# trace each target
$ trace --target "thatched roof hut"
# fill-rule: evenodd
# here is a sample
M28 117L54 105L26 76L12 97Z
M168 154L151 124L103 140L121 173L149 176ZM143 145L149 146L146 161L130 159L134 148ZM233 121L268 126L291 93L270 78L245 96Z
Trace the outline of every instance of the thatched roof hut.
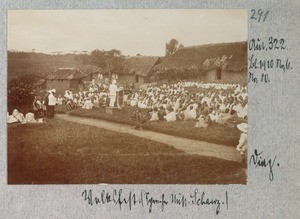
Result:
M56 70L56 71L49 75L44 78L47 80L77 80L81 79L86 76L84 73L77 68L60 68Z
M56 71L49 75L45 77L46 81L46 87L47 89L51 89L55 88L59 94L63 94L66 90L73 89L77 89L82 80L86 76L83 72L76 68L60 68L56 70Z
M197 46L185 47L181 48L172 55L167 57L159 64L154 67L150 75L152 80L169 79L176 79L203 78L207 72L216 69L219 71L230 73L231 72L247 72L247 42L235 42L233 43L228 43L210 44Z

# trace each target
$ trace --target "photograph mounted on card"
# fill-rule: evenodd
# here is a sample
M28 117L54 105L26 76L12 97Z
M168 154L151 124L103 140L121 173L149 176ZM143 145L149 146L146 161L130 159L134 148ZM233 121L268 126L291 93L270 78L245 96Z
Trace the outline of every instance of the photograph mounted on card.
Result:
M145 9L134 10L122 9L118 10L8 10L8 74L7 78L8 184L221 184L247 184L248 100L247 10L241 9L157 9L153 10Z

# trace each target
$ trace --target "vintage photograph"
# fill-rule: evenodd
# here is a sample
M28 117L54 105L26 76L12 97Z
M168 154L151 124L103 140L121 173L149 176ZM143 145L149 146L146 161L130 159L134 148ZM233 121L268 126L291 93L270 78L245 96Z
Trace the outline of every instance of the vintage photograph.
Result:
M248 101L247 10L239 9L130 9L117 10L8 10L7 75L8 184L210 184L247 184Z

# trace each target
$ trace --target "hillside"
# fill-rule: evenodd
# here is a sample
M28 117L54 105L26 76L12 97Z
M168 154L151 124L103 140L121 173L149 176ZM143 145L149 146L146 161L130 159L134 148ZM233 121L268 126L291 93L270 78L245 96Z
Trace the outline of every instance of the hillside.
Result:
M8 81L9 81L15 78L19 78L22 80L29 80L30 82L34 82L53 72L58 68L79 68L84 70L90 67L89 65L85 64L82 60L78 58L78 55L71 54L59 55L51 55L40 53L11 52L9 50L8 55Z

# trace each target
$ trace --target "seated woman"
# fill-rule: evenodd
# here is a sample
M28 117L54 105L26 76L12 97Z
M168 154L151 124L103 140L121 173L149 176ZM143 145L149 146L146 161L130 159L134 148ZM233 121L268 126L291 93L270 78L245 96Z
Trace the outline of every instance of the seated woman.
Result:
M238 123L239 119L236 111L232 109L230 113L231 117L226 120L224 124L224 125L229 127L232 128L236 127L236 126Z
M176 113L175 113L173 108L171 108L169 113L165 116L164 115L164 119L168 122L172 122L176 121Z
M134 107L135 106L137 105L137 100L134 98L133 97L130 101L130 106Z
M96 108L100 107L99 106L99 99L97 95L96 94L93 98L93 103Z
M224 124L231 116L230 112L229 114L229 110L230 109L226 108L224 113L220 113L217 121L216 122L220 124Z
M78 105L78 101L77 97L74 97L73 102L73 108L76 109Z
M165 116L167 115L165 110L162 105L161 107L160 105L160 108L158 112L158 116L160 121L163 121Z
M151 116L150 121L158 121L159 120L158 113L158 109L155 107L151 113Z
M221 112L219 108L219 105L218 105L214 107L211 113L209 113L209 115L211 119L213 122L217 122L219 118L219 115Z
M204 114L202 114L198 117L198 121L195 126L195 127L200 128L207 128L211 122L211 119L209 115L209 110L207 109L205 109L203 113Z
M184 120L195 120L197 116L196 110L193 105L190 105L184 112Z
M35 120L35 115L32 113L30 112L25 115L25 119L23 120L22 124L31 123L37 123L36 118Z
M83 107L82 105L83 110L84 109L92 109L94 105L89 97L85 100Z
M242 104L242 108L243 107L240 111L239 113L238 111L238 117L241 118L245 118L247 116L248 110L248 105L246 102Z
M9 116L7 120L7 123L15 123L20 122L22 123L24 119L24 115L21 113L16 109L14 109L12 115Z
M43 112L43 105L41 101L41 98L36 96L34 99L33 104L33 111L36 113L34 114L39 114Z

